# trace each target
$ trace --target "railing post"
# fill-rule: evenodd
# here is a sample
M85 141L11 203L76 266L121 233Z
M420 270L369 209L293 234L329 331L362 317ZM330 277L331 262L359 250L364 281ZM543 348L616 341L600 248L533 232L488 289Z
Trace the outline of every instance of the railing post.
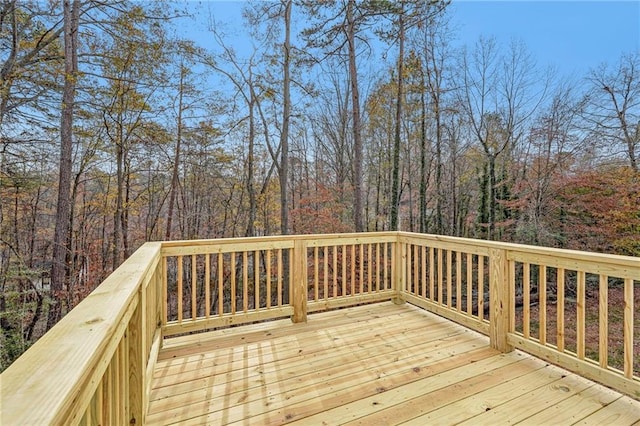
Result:
M138 292L138 302L127 328L128 348L128 368L129 394L124 398L127 398L126 415L130 424L142 425L145 424L146 407L145 401L147 400L146 389L146 358L145 354L144 341L146 333L146 292L143 285Z
M291 261L293 269L291 280L292 292L292 299L293 313L292 320L294 323L307 322L307 248L306 241L296 239L294 242L293 252Z
M512 301L510 280L507 265L507 251L503 249L490 249L490 277L489 281L490 289L490 317L489 334L491 347L496 349L504 353L512 351L514 348L507 343L507 334L511 331L510 314Z
M399 235L395 243L394 252L393 273L395 296L392 300L394 304L401 304L405 303L403 295L405 288L407 269L407 245L399 241Z

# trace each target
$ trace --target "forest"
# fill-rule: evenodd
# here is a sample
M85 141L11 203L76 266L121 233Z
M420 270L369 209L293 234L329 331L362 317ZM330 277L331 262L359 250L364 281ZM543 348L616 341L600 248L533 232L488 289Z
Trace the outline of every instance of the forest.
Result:
M242 47L232 29L210 16L206 47L180 35L194 13L182 2L140 2L125 0L0 0L0 372L82 299L145 241L196 239L266 235L401 230L630 255L640 255L640 52L625 52L618 59L568 78L541 66L520 39L504 44L487 35L462 48L450 42L456 37L448 1L400 0L277 0L244 4Z

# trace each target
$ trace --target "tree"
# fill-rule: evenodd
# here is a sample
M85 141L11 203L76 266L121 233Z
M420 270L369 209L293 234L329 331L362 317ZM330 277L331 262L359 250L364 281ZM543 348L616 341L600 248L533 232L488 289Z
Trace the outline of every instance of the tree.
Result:
M522 43L513 40L505 55L501 55L494 39L480 38L470 56L466 51L462 54L459 101L471 126L475 139L479 143L485 162L482 183L483 192L481 196L486 202L486 223L482 213L480 226L487 230L483 233L489 240L499 237L496 226L502 218L499 209L499 193L508 182L501 178L505 173L508 155L521 139L525 131L527 122L535 112L546 95L548 81L540 81L532 58Z
M76 82L78 75L78 64L77 60L78 44L78 25L80 4L79 0L65 0L63 4L64 14L64 55L65 61L64 84L62 100L60 135L60 155L58 196L53 247L53 254L51 276L51 290L53 294L54 302L49 311L47 328L51 328L60 318L62 294L64 289L68 271L67 263L68 253L70 246L70 225L71 199L70 195L71 185L72 163L73 131L74 103Z
M638 147L640 143L640 52L622 55L618 64L612 69L608 64L604 64L590 72L587 80L591 86L587 96L588 107L584 116L591 125L596 137L603 143L607 142L615 146L621 145L633 170L638 172Z

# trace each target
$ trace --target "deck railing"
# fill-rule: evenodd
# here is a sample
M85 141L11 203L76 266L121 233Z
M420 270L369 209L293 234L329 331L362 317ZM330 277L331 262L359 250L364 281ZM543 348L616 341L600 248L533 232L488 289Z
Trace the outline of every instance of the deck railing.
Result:
M634 258L402 232L291 236L147 243L0 376L2 396L0 419L7 424L144 424L153 367L163 339L176 335L243 323L286 317L302 323L310 312L379 301L409 302L490 336L491 345L504 352L519 348L640 399L640 320L633 312L640 303L640 259Z

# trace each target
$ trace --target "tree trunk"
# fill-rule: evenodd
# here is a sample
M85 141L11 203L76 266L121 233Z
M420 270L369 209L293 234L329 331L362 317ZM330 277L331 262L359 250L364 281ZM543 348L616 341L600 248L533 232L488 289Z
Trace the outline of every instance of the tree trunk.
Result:
M353 135L354 141L353 170L354 194L354 219L356 232L364 232L364 227L362 214L363 206L363 187L362 165L363 149L361 135L360 107L356 59L355 32L355 22L353 14L355 6L355 0L348 0L346 13L347 17L347 33L350 81L351 83L352 105Z
M394 231L399 230L399 204L400 200L399 185L399 171L400 167L399 163L400 153L401 131L402 108L403 86L403 81L404 43L404 26L403 13L399 14L399 41L398 75L396 107L395 128L393 152L393 165L392 188L391 221L390 230Z
M51 275L51 289L54 301L50 309L47 322L47 328L51 328L61 317L62 313L61 305L67 274L68 267L66 261L68 251L70 214L70 197L72 170L72 156L74 104L77 72L77 40L80 0L63 0L64 28L65 75L61 110L59 179L58 194Z
M283 86L283 119L280 143L281 149L280 174L279 176L281 204L281 234L286 236L289 232L288 197L287 189L288 185L289 148L288 144L289 136L289 128L291 101L290 98L290 55L291 45L290 41L291 19L292 0L285 0L285 14L284 18L285 24L285 39L283 49L284 53L283 70L284 75Z
M171 232L174 206L175 204L176 193L179 181L179 169L181 145L182 127L182 112L185 69L183 64L181 66L179 89L179 99L177 123L177 136L173 167L171 186L169 199L167 219L165 238L165 240L171 240Z

